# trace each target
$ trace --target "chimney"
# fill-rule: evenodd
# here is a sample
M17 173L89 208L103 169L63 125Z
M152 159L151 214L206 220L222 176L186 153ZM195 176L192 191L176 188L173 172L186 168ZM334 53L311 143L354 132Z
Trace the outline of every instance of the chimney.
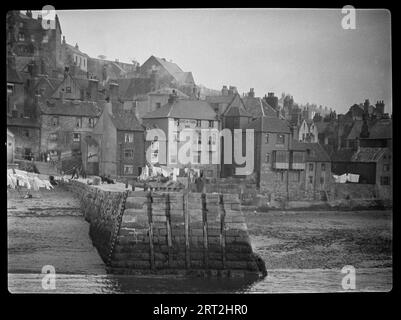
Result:
M267 103L276 110L278 110L278 97L275 97L273 92L269 92L267 97L266 100Z
M228 90L226 85L224 85L221 91L223 97L224 96L228 96Z
M168 103L171 104L172 104L177 101L178 97L178 96L175 90L173 90L172 94L169 95Z
M65 36L63 36L62 44L66 45L64 44L66 44Z
M236 94L237 92L237 88L234 86L229 86L228 92L228 96L229 94L230 96Z
M368 112L368 109L370 105L369 99L366 99L363 105L363 108L364 112Z
M69 67L67 66L65 66L64 71L64 78L66 78L69 73Z
M90 100L95 101L97 101L98 95L98 85L99 81L96 79L93 78L89 79L89 86L88 88L90 96Z
M31 10L27 10L26 12L26 16L32 18L32 11Z
M254 88L250 88L250 90L248 94L248 97L255 97Z
M109 97L108 97L104 100L106 100L105 107L104 105L104 110L109 113L109 115L113 116L112 105L111 101Z
M42 14L40 13L38 13L37 18L37 19L40 23L42 20Z
M380 113L378 114L383 115L384 113L384 109L385 105L383 100L381 101L377 101L376 106L375 104L377 113Z
M119 90L119 84L112 82L109 84L109 88L110 100L116 100L118 98Z
M79 49L79 47L77 43L76 43L75 47L78 51Z

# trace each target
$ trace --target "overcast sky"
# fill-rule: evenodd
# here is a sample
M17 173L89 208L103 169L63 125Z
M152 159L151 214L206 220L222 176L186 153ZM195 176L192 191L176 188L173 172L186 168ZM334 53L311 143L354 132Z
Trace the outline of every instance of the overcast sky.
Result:
M303 103L309 102L334 108L338 112L345 112L352 104L362 102L367 98L373 103L379 100L384 100L387 112L391 112L391 78L390 13L384 10L356 10L356 30L344 30L341 25L343 15L340 10L225 9L195 10L114 10L60 11L56 9L66 41L74 46L76 42L82 51L93 57L103 54L108 58L127 62L134 58L141 64L152 55L163 57L176 63L185 71L192 71L196 83L220 90L223 85L235 85L241 94L254 87L257 97L272 92L279 96L284 92L292 94L296 102Z

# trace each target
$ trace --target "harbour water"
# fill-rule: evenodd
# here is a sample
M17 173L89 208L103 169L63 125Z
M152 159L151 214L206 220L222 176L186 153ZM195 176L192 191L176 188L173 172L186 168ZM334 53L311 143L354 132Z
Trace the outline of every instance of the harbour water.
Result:
M84 219L75 200L59 193L58 208L51 207L48 199L45 195L39 200L32 199L28 209L20 207L24 200L16 199L9 201L8 220L8 285L10 293L279 293L302 292L333 292L344 291L341 285L344 276L339 269L280 269L268 270L268 277L258 281L240 278L226 279L189 278L173 276L120 276L107 274L103 263L89 237L89 224ZM365 268L356 270L356 291L390 291L392 286L392 268ZM56 273L54 290L42 288L42 268L47 265L53 266Z

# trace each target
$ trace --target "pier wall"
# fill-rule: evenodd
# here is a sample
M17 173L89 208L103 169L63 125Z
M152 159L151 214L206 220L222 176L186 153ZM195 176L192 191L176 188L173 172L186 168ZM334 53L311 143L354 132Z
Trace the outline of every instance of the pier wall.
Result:
M253 252L244 217L241 211L239 196L235 194L199 193L190 193L186 196L185 192L137 191L109 192L97 187L91 186L75 181L68 183L68 188L79 196L82 209L86 219L90 224L90 234L94 244L110 272L123 274L144 273L176 273L218 276L232 276L261 275L266 271L262 260Z

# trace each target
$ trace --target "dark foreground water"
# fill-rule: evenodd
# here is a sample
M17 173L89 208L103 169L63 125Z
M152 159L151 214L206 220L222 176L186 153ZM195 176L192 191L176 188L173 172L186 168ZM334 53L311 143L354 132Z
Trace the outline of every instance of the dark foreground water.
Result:
M106 274L104 265L92 243L88 234L89 226L73 203L71 205L57 209L41 209L20 211L14 210L8 210L8 283L9 291L13 293L277 293L300 292L333 292L344 291L341 284L343 276L340 269L280 269L270 270L267 277L258 281L239 278L235 279L220 279L188 278L173 276L140 276L119 276ZM356 270L356 291L389 291L392 287L392 268L366 268ZM40 274L44 265L54 266L56 272L55 283L55 289L43 289L42 284L43 274Z

